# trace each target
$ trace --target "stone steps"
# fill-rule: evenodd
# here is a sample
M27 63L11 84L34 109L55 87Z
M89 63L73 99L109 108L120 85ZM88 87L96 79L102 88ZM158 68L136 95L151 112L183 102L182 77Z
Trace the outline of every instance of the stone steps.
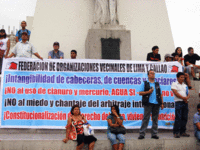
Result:
M190 106L188 106L189 108L189 112L188 116L187 129L189 131L194 131L193 121L193 117L194 115L197 111L197 105L200 103L199 94L200 81L195 81L191 80L192 86L195 90L190 90L190 97L188 105Z
M65 136L65 134L0 134L0 149L3 150L75 150L76 146L77 143L73 141L68 141L67 145L61 141ZM190 133L192 137L186 138L188 137L182 137L178 139L173 138L173 137L172 133L159 133L160 139L156 140L151 138L150 133L147 133L145 139L141 140L138 140L138 133L128 133L125 135L126 139L126 143L124 149L125 150L194 150L198 149L198 143L192 133ZM112 148L109 140L107 139L107 135L104 133L95 133L95 136L98 140L95 145L95 146L94 150L111 150ZM87 149L87 146L85 146L84 149Z

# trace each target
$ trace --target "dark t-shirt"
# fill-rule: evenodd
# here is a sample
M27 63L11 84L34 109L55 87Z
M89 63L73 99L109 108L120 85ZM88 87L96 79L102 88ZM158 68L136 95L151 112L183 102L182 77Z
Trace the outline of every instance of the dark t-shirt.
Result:
M149 53L147 55L147 61L160 61L161 59L161 58L160 54L158 54L154 56L153 53L153 52Z
M199 55L195 54L194 54L191 56L189 56L188 54L184 56L184 60L185 66L187 66L186 63L187 62L192 63L190 64L195 64L196 62L196 60L200 60L200 59Z

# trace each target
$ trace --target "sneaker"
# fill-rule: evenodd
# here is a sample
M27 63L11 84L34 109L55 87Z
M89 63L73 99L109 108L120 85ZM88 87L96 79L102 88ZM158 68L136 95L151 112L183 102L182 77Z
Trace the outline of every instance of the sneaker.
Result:
M174 134L174 138L180 138L179 134Z
M151 138L155 139L159 139L159 136L155 135L154 134Z
M181 136L186 137L190 137L190 135L185 133L182 133Z
M194 80L198 80L195 76L193 79Z
M146 138L142 135L141 135L137 138L139 139L143 139Z

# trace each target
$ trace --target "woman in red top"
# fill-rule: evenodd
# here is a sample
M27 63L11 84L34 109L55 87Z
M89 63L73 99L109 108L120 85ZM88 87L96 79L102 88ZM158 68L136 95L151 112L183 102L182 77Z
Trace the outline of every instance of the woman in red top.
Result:
M80 109L78 105L74 105L71 109L71 114L72 114L68 119L67 127L66 128L66 137L67 138L63 139L64 144L65 142L66 144L69 139L76 140L77 140L77 145L76 149L79 150L81 150L83 148L84 144L88 144L89 150L93 150L94 146L94 145L97 140L94 136L84 136L83 124L87 123L87 121L84 116L80 114ZM90 126L89 124L88 127ZM75 133L72 133L73 132Z

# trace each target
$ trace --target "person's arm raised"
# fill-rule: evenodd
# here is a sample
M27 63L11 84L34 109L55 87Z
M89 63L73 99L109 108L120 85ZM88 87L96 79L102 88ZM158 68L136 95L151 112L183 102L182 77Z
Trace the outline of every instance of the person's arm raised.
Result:
M123 120L121 120L119 115L115 112L113 113L117 118L117 122L115 123L119 125L119 126L123 125Z

